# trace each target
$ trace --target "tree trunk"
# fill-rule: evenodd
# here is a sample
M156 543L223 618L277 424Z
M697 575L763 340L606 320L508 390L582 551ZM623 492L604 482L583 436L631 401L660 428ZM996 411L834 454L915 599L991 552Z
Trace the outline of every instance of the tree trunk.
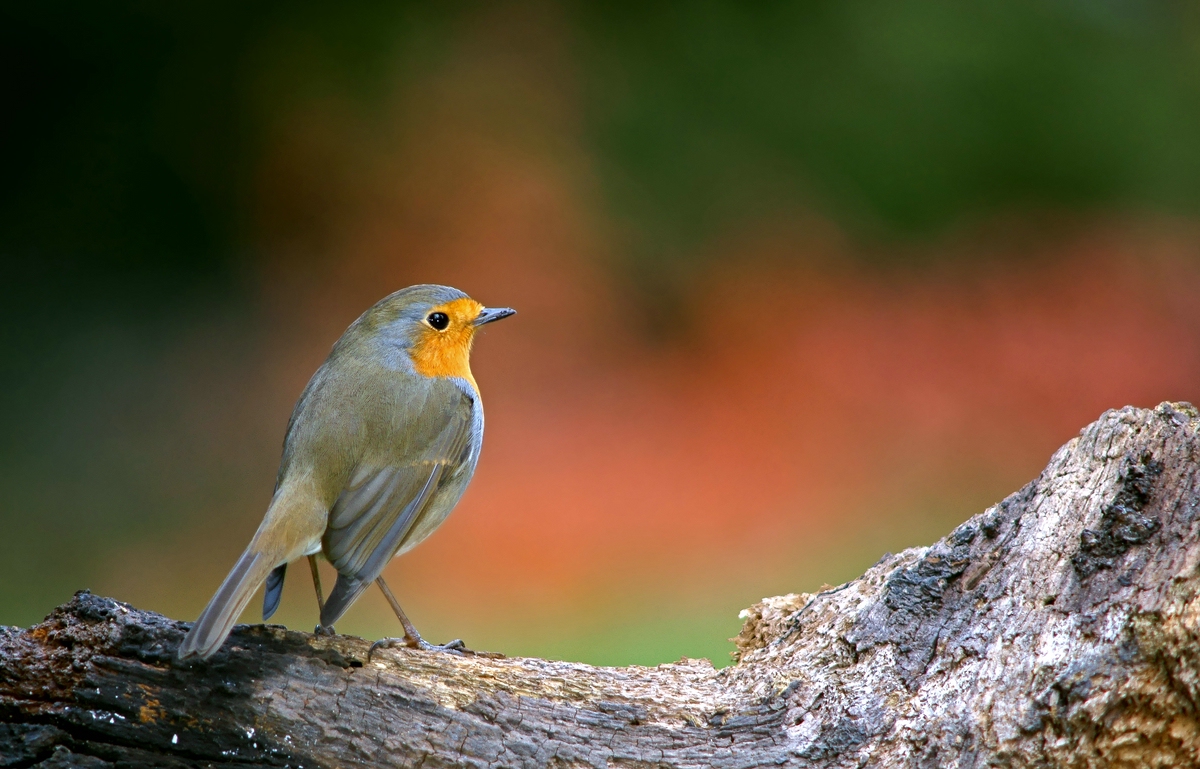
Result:
M402 650L383 651L367 662L368 641L352 637L317 637L276 626L240 626L212 660L180 664L173 657L188 625L83 592L32 629L0 629L0 766L89 766L757 767L1200 766L1200 596L1197 476L1200 414L1188 404L1164 404L1153 410L1110 410L1054 455L1041 477L932 545L886 556L859 579L823 593L770 598L752 608L738 640L740 663L718 672L705 660L650 667L606 668L536 659L499 659Z

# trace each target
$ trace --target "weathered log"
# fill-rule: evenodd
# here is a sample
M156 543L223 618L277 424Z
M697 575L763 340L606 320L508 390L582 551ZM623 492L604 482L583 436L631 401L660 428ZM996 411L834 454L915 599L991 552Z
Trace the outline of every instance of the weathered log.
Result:
M367 662L368 642L354 637L317 637L276 626L240 626L220 653L207 662L176 663L173 655L188 625L83 592L33 628L0 630L0 766L180 766L849 767L1113 766L1175 767L1200 766L1200 573L1200 497L1197 493L1200 415L1188 404L1164 404L1153 410L1110 411L1056 453L1039 478L933 545L886 556L859 579L825 593L769 599L752 608L738 641L740 663L719 671L703 660L651 667L605 668L536 659L497 659L405 650L383 651Z

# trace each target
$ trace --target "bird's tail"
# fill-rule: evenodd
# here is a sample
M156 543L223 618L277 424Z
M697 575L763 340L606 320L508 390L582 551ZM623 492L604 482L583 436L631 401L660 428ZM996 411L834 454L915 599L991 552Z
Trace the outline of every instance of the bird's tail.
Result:
M253 595L277 564L275 560L260 550L252 543L242 555L194 624L184 640L178 652L178 658L183 659L193 656L208 658L217 651L231 631L233 626Z
M312 550L314 543L319 544L329 511L309 481L293 484L284 484L277 489L263 521L251 542L192 627L179 648L178 655L180 659L196 656L207 658L214 654L228 636L235 622L259 587L270 575L274 577L265 596L264 615L269 616L277 604L282 585L283 571L275 569Z
M335 587L325 602L320 618L321 626L329 627L336 623L350 606L370 585L372 580L363 580L345 575L339 574Z

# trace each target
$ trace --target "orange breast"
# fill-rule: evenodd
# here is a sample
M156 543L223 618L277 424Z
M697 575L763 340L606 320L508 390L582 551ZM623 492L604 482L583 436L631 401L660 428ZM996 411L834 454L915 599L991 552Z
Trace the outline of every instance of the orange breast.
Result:
M463 298L432 308L429 313L444 312L450 319L450 325L442 332L426 326L412 352L413 365L419 374L431 377L460 377L468 381L477 393L478 388L470 369L469 358L475 332L474 321L484 306L470 298Z

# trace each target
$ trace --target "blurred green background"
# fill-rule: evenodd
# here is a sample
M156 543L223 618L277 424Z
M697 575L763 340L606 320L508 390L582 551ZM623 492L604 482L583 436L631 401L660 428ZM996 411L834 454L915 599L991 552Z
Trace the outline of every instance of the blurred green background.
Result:
M886 551L928 543L1033 477L1054 449L1106 408L1194 397L1200 374L1200 15L1192 4L1069 1L973 3L849 1L763 4L391 3L28 4L0 9L3 175L0 191L0 526L0 623L30 625L82 586L191 620L255 529L268 498L290 405L343 328L380 296L415 281L447 282L522 314L479 341L474 368L488 402L488 439L477 480L456 514L434 540L389 568L389 580L428 637L463 636L472 646L610 664L665 662L689 654L725 664L739 609L764 596L850 580ZM398 632L381 598L370 594L338 627L374 637ZM306 630L316 619L303 572L294 569L279 619Z

